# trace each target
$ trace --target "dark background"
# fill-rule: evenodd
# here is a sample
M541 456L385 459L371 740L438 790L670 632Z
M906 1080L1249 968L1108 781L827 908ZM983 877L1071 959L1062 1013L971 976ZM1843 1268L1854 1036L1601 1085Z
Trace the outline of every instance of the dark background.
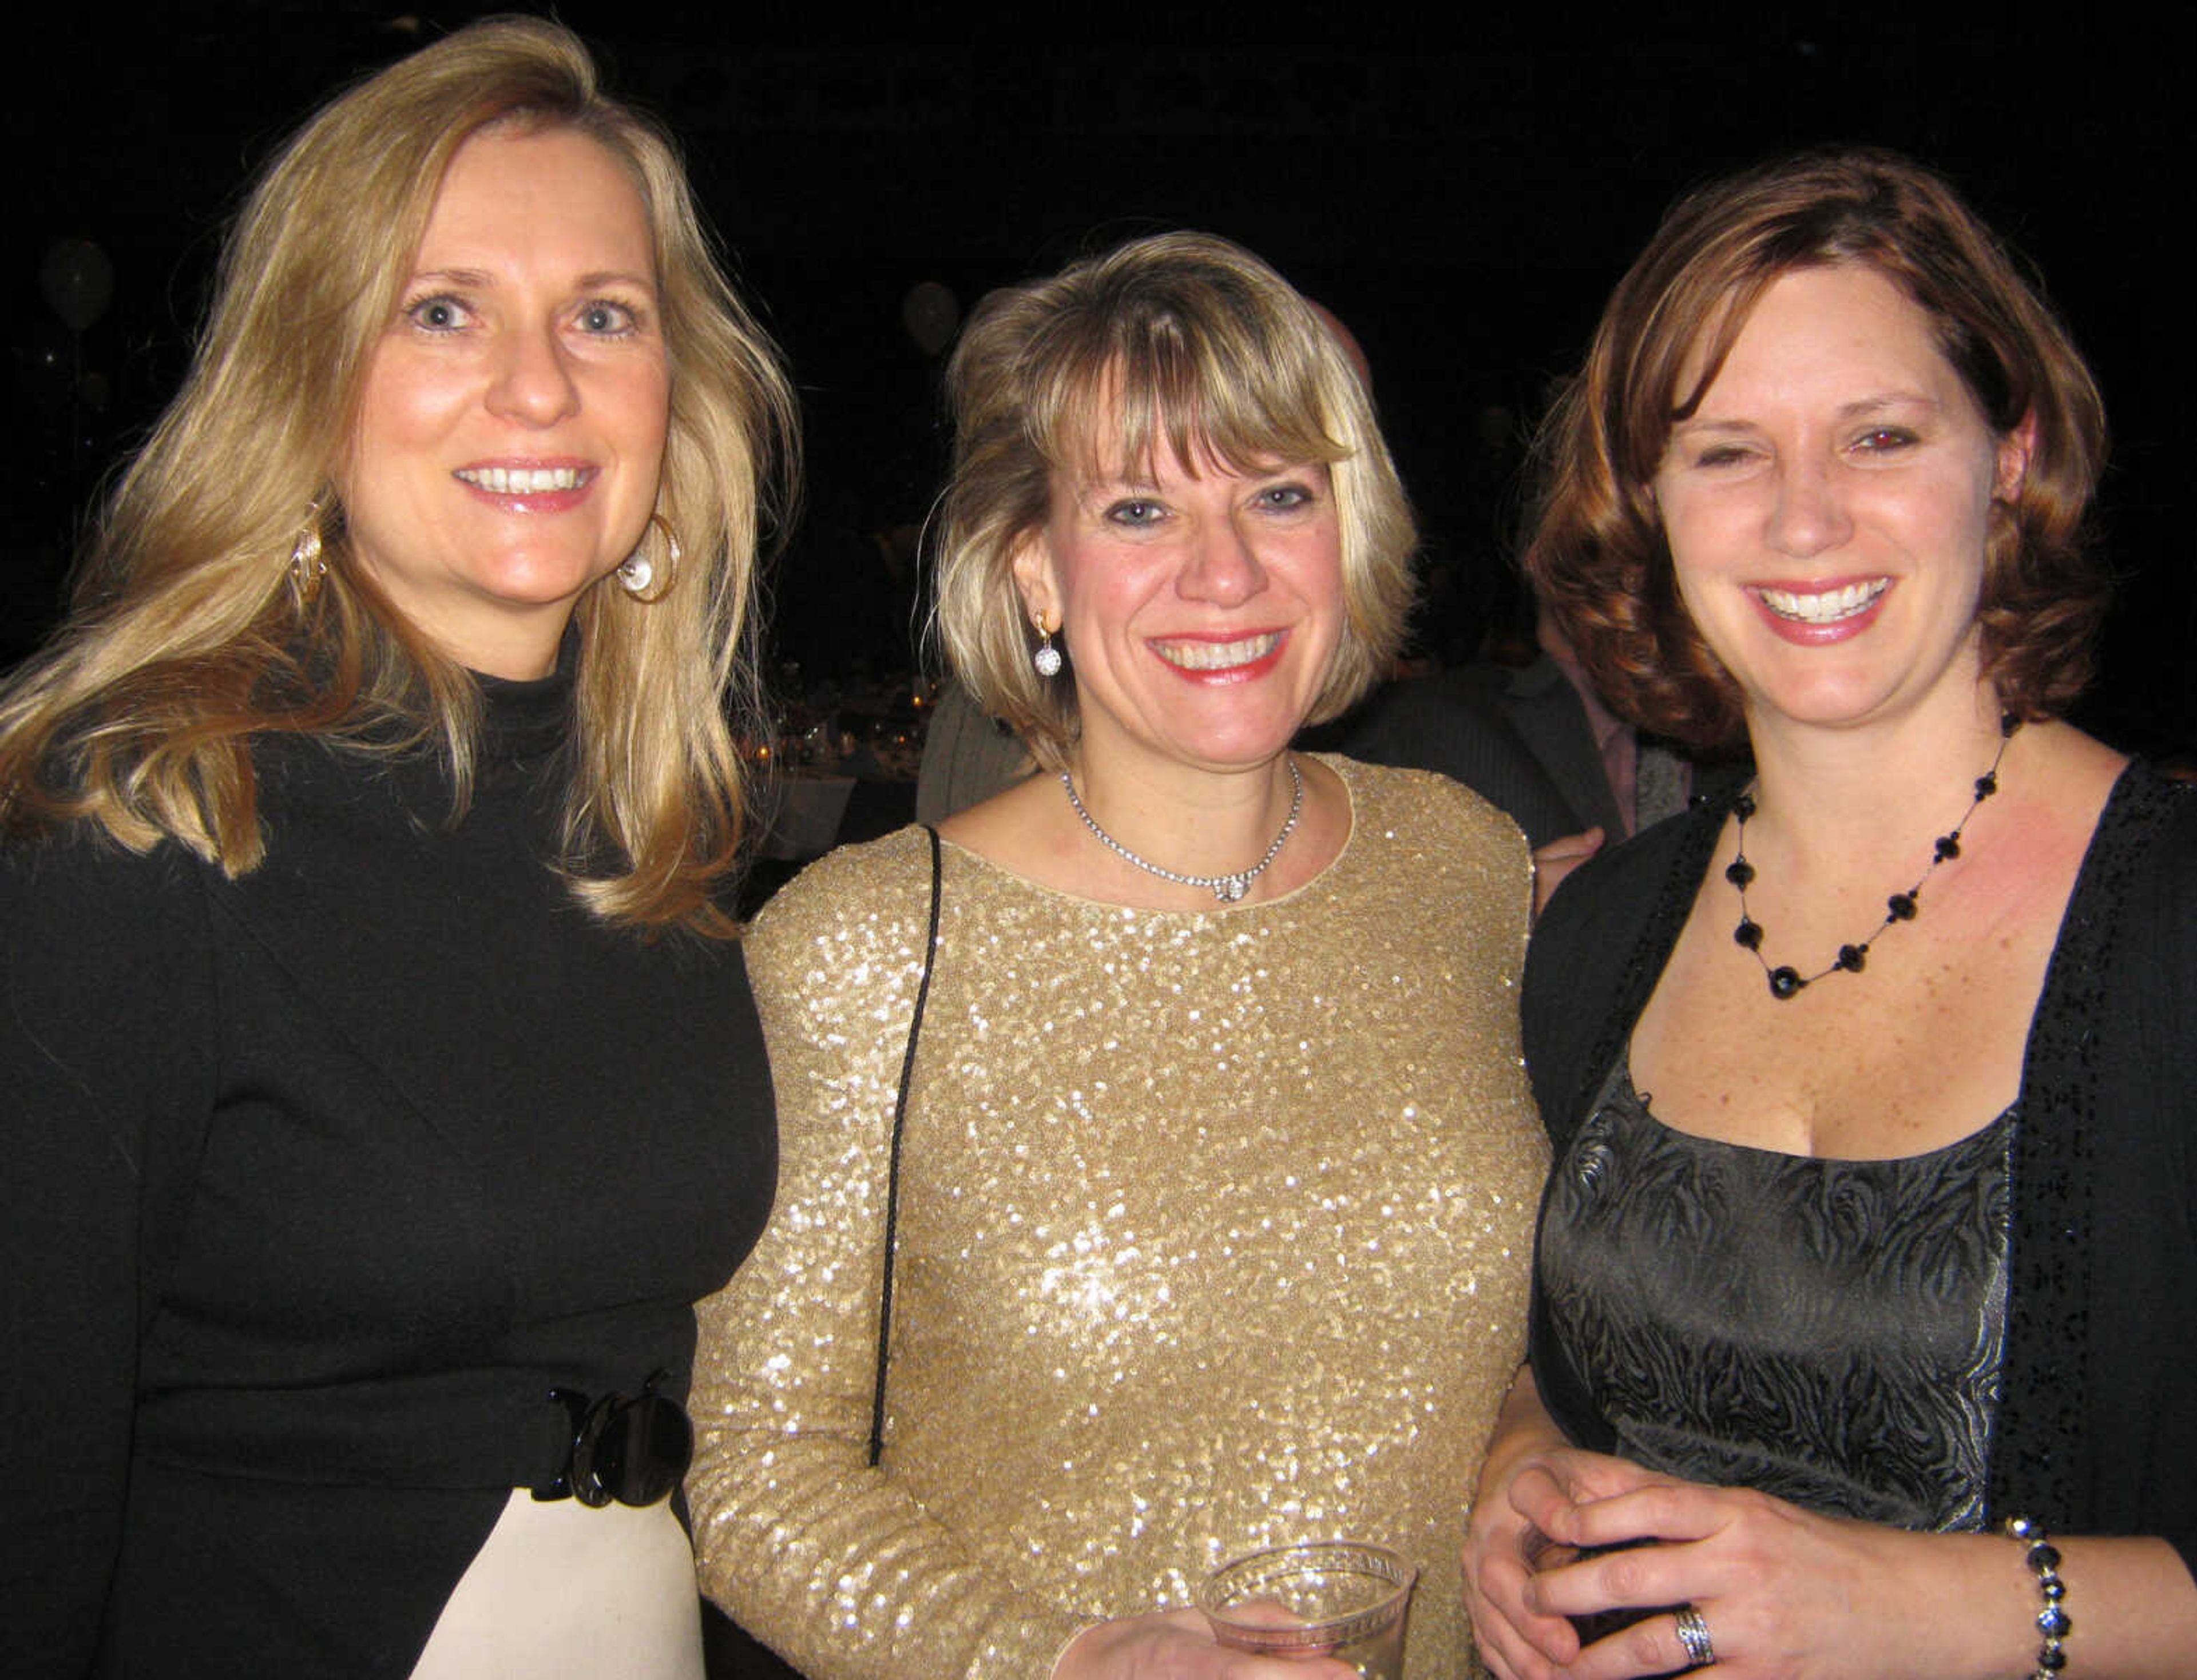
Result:
M2159 752L2197 746L2196 611L2176 505L2191 440L2185 264L2161 254L2183 221L2192 148L2170 40L2125 26L2075 33L2055 23L1961 24L1910 7L1603 26L1565 8L1482 21L1435 39L1383 29L1379 12L1243 11L1207 30L1186 13L950 14L973 45L907 41L853 13L637 5L563 8L608 62L613 85L669 119L742 284L791 357L807 415L807 512L774 578L780 686L906 669L917 581L906 563L943 461L935 362L902 328L901 300L918 281L948 287L965 308L986 291L1136 231L1191 225L1243 240L1348 321L1369 352L1385 424L1426 527L1423 651L1455 663L1517 611L1512 570L1521 444L1551 379L1575 360L1606 292L1675 193L1706 177L1804 143L1859 139L1898 146L1946 171L2037 267L2101 375L2117 438L2101 524L2124 587L2086 721L2119 744ZM13 41L9 193L20 247L3 264L10 470L0 483L0 663L25 652L54 617L74 528L98 484L171 393L184 362L223 223L247 175L330 90L486 9L455 6L411 15L355 4L245 3L141 10L91 3ZM39 257L61 236L93 239L113 259L114 301L77 339L40 296Z
M602 52L614 86L669 119L744 288L791 359L807 423L808 511L774 576L776 681L790 710L821 684L882 681L912 667L913 548L943 461L935 362L903 330L901 301L919 281L942 283L962 302L1133 233L1179 225L1218 231L1254 247L1349 323L1370 355L1386 428L1423 519L1429 597L1422 650L1457 663L1519 611L1513 553L1522 440L1551 380L1575 362L1606 293L1678 190L1769 154L1831 140L1889 143L1945 170L2038 268L2102 380L2117 440L2100 522L2123 588L2085 722L2119 746L2160 753L2197 749L2197 615L2180 510L2192 439L2187 260L2174 258L2194 163L2179 43L2128 24L1960 23L1916 7L1826 8L1806 15L1730 8L1612 29L1570 8L1523 9L1437 39L1387 27L1380 9L1239 9L1224 26L1194 27L1195 14L1028 7L998 21L951 13L968 45L914 41L842 10L571 4L561 14ZM55 616L75 532L99 485L171 395L186 361L223 224L246 177L327 93L490 8L426 11L269 2L145 9L94 3L10 26L6 236L0 242L9 470L0 473L0 666L32 647ZM77 338L41 296L40 258L61 237L96 240L116 271L112 305ZM714 1673L777 1671L713 1624Z

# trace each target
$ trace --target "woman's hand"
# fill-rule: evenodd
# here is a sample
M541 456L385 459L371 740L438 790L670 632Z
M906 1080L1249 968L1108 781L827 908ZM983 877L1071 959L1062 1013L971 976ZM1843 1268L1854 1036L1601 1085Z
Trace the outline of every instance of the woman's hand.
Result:
M1707 1625L1719 1667L1786 1680L2011 1675L2033 1667L2035 1591L2012 1544L1996 1536L1922 1534L1812 1515L1762 1493L1692 1484L1567 1445L1540 1402L1530 1369L1522 1370L1504 1406L1484 1463L1464 1558L1466 1598L1483 1660L1501 1680L1623 1680L1690 1667L1671 1607L1691 1605ZM1569 1618L1626 1608L1658 1612L1584 1648ZM1601 1549L1645 1538L1658 1542L1534 1572L1528 1553L1547 1541L1563 1548Z
M1065 1648L1053 1668L1052 1680L1357 1680L1356 1671L1346 1663L1327 1659L1302 1660L1268 1657L1220 1646L1202 1613L1188 1609L1145 1614L1108 1622L1084 1631Z
M1608 1609L1690 1605L1706 1625L1719 1668L1788 1680L1941 1680L2019 1673L2034 1666L2036 1595L2014 1547L1999 1536L1928 1534L1814 1514L1752 1490L1684 1483L1624 1466L1638 1481L1631 1490L1591 1498L1556 1454L1522 1469L1512 1488L1520 1511L1562 1544L1592 1549L1649 1536L1661 1544L1608 1553L1530 1577L1520 1595L1529 1617L1578 1616ZM1624 1680L1690 1667L1674 1614L1660 1612L1598 1641L1562 1664L1568 1680Z
M2039 1592L2018 1547L1997 1533L1935 1534L1813 1514L1756 1491L1693 1484L1562 1445L1525 1372L1513 1393L1487 1458L1465 1554L1466 1594L1483 1659L1502 1680L1629 1680L1692 1667L1671 1607L1691 1606L1707 1628L1718 1667L1736 1680L1998 1680L2036 1668ZM2090 1671L2129 1677L2183 1676L2197 1630L2197 1585L2173 1549L2159 1539L2057 1538L2076 1632L2071 1654ZM1533 1573L1526 1555L1534 1530L1562 1548L1598 1549L1648 1538L1656 1542ZM1651 1607L1655 1613L1585 1648L1567 1618Z
M1576 1506L1649 1485L1656 1479L1627 1461L1568 1448L1540 1404L1530 1370L1522 1370L1504 1407L1482 1469L1463 1558L1465 1600L1482 1659L1500 1680L1549 1680L1579 1657L1579 1637L1563 1613L1530 1602L1531 1552L1547 1539L1567 1539Z
M1597 826L1579 834L1562 837L1551 841L1533 851L1534 882L1534 914L1537 918L1568 875L1597 854L1605 842L1604 831Z

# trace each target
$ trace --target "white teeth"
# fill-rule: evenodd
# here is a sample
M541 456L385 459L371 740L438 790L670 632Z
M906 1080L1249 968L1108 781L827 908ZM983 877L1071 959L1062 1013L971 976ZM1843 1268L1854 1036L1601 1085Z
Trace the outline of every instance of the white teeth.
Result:
M1253 663L1271 652L1280 642L1280 633L1269 633L1233 642L1218 644L1207 642L1160 642L1154 645L1161 658L1178 668L1193 670L1219 670Z
M474 469L459 469L455 475L461 480L491 493L501 495L537 493L577 489L581 480L581 469L568 467L525 469L493 466Z
M1772 611L1781 617L1812 624L1829 624L1858 615L1875 602L1889 586L1889 580L1881 578L1867 582L1849 584L1841 588L1809 594L1766 588L1759 591L1761 599Z

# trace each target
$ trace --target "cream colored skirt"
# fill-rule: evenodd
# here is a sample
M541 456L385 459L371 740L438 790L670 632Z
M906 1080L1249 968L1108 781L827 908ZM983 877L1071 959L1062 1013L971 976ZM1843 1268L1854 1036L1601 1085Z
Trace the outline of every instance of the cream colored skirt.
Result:
M632 1680L703 1680L698 1588L689 1542L667 1501L641 1509L614 1503L592 1509L574 1499L536 1503L526 1489L514 1489L494 1530L447 1602L413 1675L414 1680L603 1680L603 1677L632 1677Z

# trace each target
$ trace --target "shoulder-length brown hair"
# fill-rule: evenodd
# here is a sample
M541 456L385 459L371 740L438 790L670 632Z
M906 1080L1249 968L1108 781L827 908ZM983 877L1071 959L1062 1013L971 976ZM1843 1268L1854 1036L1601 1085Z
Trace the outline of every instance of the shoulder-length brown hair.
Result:
M1282 461L1328 464L1342 529L1345 626L1336 658L1307 721L1324 721L1354 704L1385 671L1400 642L1413 597L1414 521L1364 386L1333 331L1278 274L1250 252L1216 236L1184 232L1142 238L1038 281L994 293L977 310L949 364L947 389L957 430L952 477L944 500L934 625L951 665L983 710L1012 726L1041 765L1061 768L1079 728L1073 681L1038 678L1029 661L1036 643L1012 572L1015 553L1045 524L1057 475L1073 480L1102 461L1145 461L1162 448L1185 462L1207 455L1238 471ZM1098 436L1102 414L1118 417L1118 435Z
M577 731L561 860L581 901L608 921L729 931L712 901L741 837L742 761L728 719L753 713L751 605L757 543L792 497L795 405L774 350L721 274L670 140L655 124L603 93L594 62L576 36L548 21L505 18L462 30L373 77L322 109L272 161L226 241L210 319L183 388L113 495L78 571L72 617L52 644L0 692L0 827L19 833L88 820L132 849L176 840L235 876L263 860L250 739L261 732L308 732L386 745L392 721L408 739L438 739L455 774L455 817L467 805L479 709L478 689L350 562L333 468L351 432L370 353L391 319L448 164L467 138L492 125L585 133L633 171L652 229L671 379L668 436L656 508L682 551L644 600L605 578L577 603ZM293 587L293 551L308 530L322 537L328 573L316 593Z
M2085 520L2106 451L2105 416L2095 381L2067 334L2003 246L1939 176L1888 151L1850 149L1809 153L1707 186L1677 204L1610 298L1582 368L1547 417L1538 447L1542 496L1526 569L1607 702L1645 727L1703 747L1731 744L1743 730L1738 689L1695 628L1678 597L1664 530L1649 488L1674 426L1695 412L1765 289L1794 269L1856 264L1881 274L1930 317L1940 349L1997 435L2033 420L2036 437L2019 495L1995 509L1979 611L1984 669L2004 705L2030 717L2063 711L2089 680L2091 641L2106 605L2106 580L2084 545ZM1700 373L1682 390L1683 372L1698 346Z

